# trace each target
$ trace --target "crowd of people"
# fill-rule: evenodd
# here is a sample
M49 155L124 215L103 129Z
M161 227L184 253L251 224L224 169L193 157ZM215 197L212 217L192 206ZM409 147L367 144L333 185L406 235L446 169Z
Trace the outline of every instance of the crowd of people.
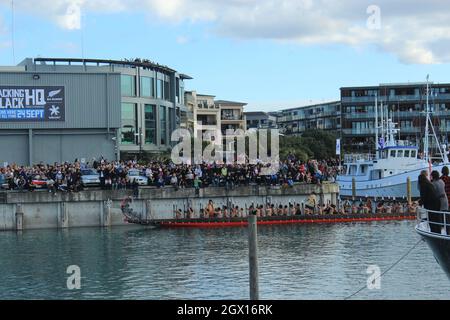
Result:
M79 191L83 189L82 178L83 170L90 168L98 173L100 181L100 187L104 189L111 189L132 188L136 187L128 177L128 171L137 170L148 179L147 185L161 188L167 186L172 186L178 189L191 187L198 188L210 186L232 188L236 186L253 184L291 187L296 183L321 183L325 181L334 181L339 172L339 160L333 159L320 161L312 160L305 162L292 158L281 162L278 172L271 175L263 175L262 170L266 167L262 164L227 164L205 163L197 165L176 165L170 162L155 161L144 164L133 161L114 161L110 162L103 158L87 163L76 160L72 163L55 164L40 164L30 167L13 164L0 168L0 188L12 190L27 190L31 191L44 184L49 191Z

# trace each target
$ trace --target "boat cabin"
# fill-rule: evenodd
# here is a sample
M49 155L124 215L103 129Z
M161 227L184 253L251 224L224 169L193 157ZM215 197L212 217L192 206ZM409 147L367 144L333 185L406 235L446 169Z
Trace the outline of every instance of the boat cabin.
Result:
M377 155L352 155L346 156L345 160L346 176L352 176L376 180L405 172L417 163L419 152L418 148L413 146L390 146L379 150Z

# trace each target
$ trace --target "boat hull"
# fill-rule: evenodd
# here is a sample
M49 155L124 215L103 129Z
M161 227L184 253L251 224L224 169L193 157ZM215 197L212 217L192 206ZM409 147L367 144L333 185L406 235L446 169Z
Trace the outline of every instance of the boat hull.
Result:
M259 225L283 225L306 224L329 224L344 223L365 222L388 221L416 220L416 214L407 214L362 214L340 215L289 216L265 217L259 217L257 223ZM248 226L248 218L229 218L227 219L186 219L178 220L174 219L170 220L141 220L129 221L130 223L134 223L148 225L153 225L164 228L213 228L236 227L244 227Z
M420 234L432 251L434 256L436 260L447 276L450 280L450 236L439 235L428 232L420 229L421 228L416 227L417 234Z
M382 198L389 199L387 198L405 199L407 194L407 181L409 177L411 181L411 194L412 198L420 198L420 193L418 189L418 178L422 170L429 170L429 168L422 168L401 174L384 178L377 180L364 180L358 177L355 177L355 193L357 198L364 198L368 197L373 198ZM352 176L339 176L337 180L339 187L341 197L353 197L352 180ZM441 172L443 166L436 166L431 169Z

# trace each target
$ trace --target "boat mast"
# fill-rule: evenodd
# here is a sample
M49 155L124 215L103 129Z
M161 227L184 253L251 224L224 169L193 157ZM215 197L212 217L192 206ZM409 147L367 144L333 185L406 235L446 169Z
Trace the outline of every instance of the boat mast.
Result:
M375 152L377 156L378 154L379 143L378 132L378 100L377 93L375 93Z
M426 121L425 132L424 151L424 158L428 163L429 159L429 122L430 118L429 109L429 75L427 75L427 79L426 96Z
M427 110L426 115L427 113L426 134L426 149L427 161L431 158L429 154L429 141L430 129L429 129L431 126L432 133L434 138L443 163L448 163L448 156L445 149L443 147L440 143L433 124L431 118L431 111L429 107L429 96L431 89L430 91L429 84L429 74L427 77Z
M385 143L384 136L384 123L383 106L383 101L381 101L380 109L381 117L381 138L383 142L383 144Z
M390 140L390 133L389 116L389 106L390 105L386 104L386 110L385 114L386 120L385 119L386 130L386 134L385 143L390 146L391 146L389 142Z

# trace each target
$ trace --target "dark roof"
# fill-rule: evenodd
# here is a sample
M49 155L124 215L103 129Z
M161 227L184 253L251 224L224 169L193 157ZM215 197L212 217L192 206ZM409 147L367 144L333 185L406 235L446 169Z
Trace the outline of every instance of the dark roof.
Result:
M68 63L83 63L81 64L91 63L99 65L101 64L118 65L147 68L154 69L158 71L166 72L171 73L176 73L177 71L166 66L155 63L148 60L143 59L127 60L118 60L96 59L91 59L69 58L35 58L33 62L46 62L55 63L59 62ZM184 74L180 74L181 79L193 79L189 76Z
M214 102L216 103L214 104L220 105L237 106L244 106L248 104L246 103L236 102L232 101L222 100L218 100Z
M180 78L184 80L192 80L193 78L191 76L184 74L180 74Z

